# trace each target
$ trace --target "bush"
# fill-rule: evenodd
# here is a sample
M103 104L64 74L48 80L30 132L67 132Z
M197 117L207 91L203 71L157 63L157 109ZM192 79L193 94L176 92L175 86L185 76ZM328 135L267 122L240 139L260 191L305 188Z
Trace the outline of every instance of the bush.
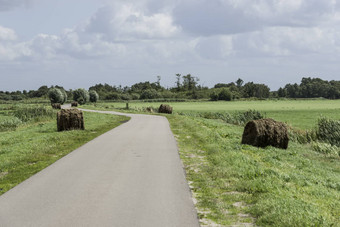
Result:
M74 101L76 101L81 105L82 105L88 102L90 98L88 91L82 88L81 88L79 89L78 89L74 91L73 92L73 97Z
M51 104L58 103L64 103L65 98L63 93L60 89L56 88L51 88L48 93L48 96L51 102ZM65 94L66 96L66 93Z
M228 90L230 89L224 88L219 92L218 97L219 100L231 101L232 99L232 93Z
M67 100L68 97L66 91L64 89L60 89L60 91L61 91L63 95L63 99L61 103L62 104L64 104Z
M316 130L316 135L318 140L326 142L332 145L340 147L340 121L338 120L334 120L326 118L323 117L318 120L318 126Z
M14 116L24 122L31 121L37 121L41 118L54 118L55 116L55 111L54 111L50 108L48 108L44 106L40 106L36 107L19 107L14 110L13 113Z
M99 96L97 92L93 90L92 89L89 93L89 96L90 102L97 102L99 98Z
M21 123L22 125L22 121L16 117L12 117L14 118L4 119L4 120L0 122L0 131L2 131L15 130Z
M148 89L144 91L141 94L140 99L156 99L161 97L161 95L154 89Z
M313 150L314 150L320 153L330 155L340 156L340 148L336 146L334 146L328 143L313 142L312 144Z

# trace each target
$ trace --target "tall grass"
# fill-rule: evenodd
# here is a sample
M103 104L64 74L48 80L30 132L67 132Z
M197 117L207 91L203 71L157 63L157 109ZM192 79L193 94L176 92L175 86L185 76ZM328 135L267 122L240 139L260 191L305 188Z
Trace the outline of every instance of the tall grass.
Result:
M318 126L316 132L317 138L322 141L326 142L332 145L340 147L340 120L334 120L327 118L323 117L318 120Z
M22 124L22 121L19 119L15 117L11 117L13 118L7 118L0 121L0 132L12 130L14 130Z
M33 121L37 121L45 119L50 119L54 117L55 117L56 111L55 111L49 107L43 106L17 106L19 107L15 108L12 114L17 118L24 122Z

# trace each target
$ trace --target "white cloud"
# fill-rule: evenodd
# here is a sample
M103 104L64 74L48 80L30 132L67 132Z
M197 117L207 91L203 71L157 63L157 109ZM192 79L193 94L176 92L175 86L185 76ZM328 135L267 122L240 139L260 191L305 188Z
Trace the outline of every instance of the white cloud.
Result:
M17 35L16 35L15 31L9 28L3 27L0 25L0 42L1 40L4 41L12 41L16 39L17 39Z
M89 33L100 34L102 35L111 41L118 41L142 39L162 39L172 37L179 33L179 28L173 25L173 21L170 14L162 13L157 13L147 14L141 9L137 9L133 4L115 4L112 6L107 6L100 8L92 18L84 29L84 32Z

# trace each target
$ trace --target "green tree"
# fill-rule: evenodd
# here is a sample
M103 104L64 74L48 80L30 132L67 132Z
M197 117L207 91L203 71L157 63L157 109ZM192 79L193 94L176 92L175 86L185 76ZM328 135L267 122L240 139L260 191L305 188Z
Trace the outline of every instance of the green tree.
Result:
M64 96L61 90L57 88L50 88L48 92L48 96L51 102L51 104L58 103L62 104L64 101Z
M94 90L90 90L89 94L89 98L90 102L97 102L99 98L99 97L98 93Z
M82 105L89 101L89 95L88 91L83 88L79 88L81 89L74 90L73 93L73 100L78 102L81 106Z

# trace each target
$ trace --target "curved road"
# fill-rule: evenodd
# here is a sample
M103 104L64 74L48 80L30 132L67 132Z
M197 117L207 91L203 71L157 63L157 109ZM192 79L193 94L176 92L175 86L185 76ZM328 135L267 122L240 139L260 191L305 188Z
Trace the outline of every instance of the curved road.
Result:
M159 116L123 114L130 116L131 120L89 142L17 186L0 197L0 226L35 226L115 226L120 227L129 226L165 227L169 226L184 227L199 226L196 212L178 153L176 143L166 118ZM108 112L112 114L120 114L113 112Z

